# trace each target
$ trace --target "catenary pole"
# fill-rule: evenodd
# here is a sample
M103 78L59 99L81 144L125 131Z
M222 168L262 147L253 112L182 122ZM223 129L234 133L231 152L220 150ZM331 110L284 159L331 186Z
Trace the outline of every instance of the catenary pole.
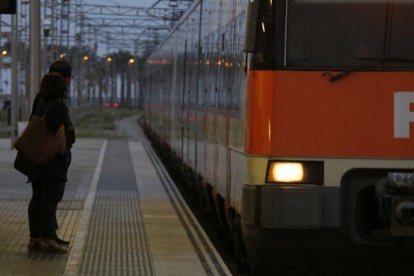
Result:
M12 71L11 80L11 99L12 97L11 106L11 148L14 148L14 143L17 137L17 133L18 113L19 106L18 83L18 58L17 35L18 37L17 30L17 14L11 15L12 31L11 38L12 36L12 43L11 48L12 54L11 67Z
M39 88L40 76L41 69L40 52L40 45L41 41L40 30L40 0L31 0L30 3L30 65L30 91L28 99L28 103L29 113L36 94Z

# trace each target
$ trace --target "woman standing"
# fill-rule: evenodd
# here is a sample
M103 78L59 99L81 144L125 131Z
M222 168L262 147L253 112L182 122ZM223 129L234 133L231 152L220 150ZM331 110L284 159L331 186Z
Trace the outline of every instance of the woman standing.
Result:
M29 218L30 240L28 244L28 252L39 251L50 253L66 253L69 251L63 246L69 243L59 239L56 234L58 227L56 217L56 213L57 205L62 199L67 179L67 173L71 160L71 153L70 149L75 141L74 129L69 117L69 111L63 100L68 97L68 83L65 76L56 72L52 72L44 76L41 82L40 90L34 102L33 106L32 115L43 116L51 129L56 133L61 125L63 124L65 128L66 148L64 154L57 154L53 160L44 168L38 169L29 176L33 192L28 211Z

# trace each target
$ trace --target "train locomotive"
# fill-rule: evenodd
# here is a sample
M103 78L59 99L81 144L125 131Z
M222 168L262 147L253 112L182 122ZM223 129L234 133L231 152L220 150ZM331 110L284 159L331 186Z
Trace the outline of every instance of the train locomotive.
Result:
M148 58L142 84L145 101L145 129L152 139L162 150L204 208L210 210L230 233L238 250L244 248L253 272L259 275L280 273L297 269L314 273L329 273L330 267L340 275L353 269L370 275L374 272L385 275L414 275L414 266L409 265L414 253L414 0L196 0L167 37Z

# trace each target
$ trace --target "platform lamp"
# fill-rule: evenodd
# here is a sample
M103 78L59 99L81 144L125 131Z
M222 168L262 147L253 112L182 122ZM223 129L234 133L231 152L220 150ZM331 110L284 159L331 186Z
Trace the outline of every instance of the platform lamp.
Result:
M178 1L176 0L170 0L168 6L169 4L169 7L173 8L177 8L178 6Z

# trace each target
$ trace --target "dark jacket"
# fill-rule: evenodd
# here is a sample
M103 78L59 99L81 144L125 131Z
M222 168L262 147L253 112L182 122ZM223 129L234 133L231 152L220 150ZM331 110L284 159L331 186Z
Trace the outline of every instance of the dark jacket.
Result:
M67 181L67 172L71 162L71 148L75 141L75 136L74 127L69 117L69 110L63 101L64 100L59 100L50 102L44 101L41 97L37 96L34 101L31 115L45 116L45 118L50 128L56 133L59 127L63 123L65 126L66 150L63 155L57 154L55 158L49 163L47 167L37 169L33 174L29 175L29 181L45 178L55 177L65 182Z

